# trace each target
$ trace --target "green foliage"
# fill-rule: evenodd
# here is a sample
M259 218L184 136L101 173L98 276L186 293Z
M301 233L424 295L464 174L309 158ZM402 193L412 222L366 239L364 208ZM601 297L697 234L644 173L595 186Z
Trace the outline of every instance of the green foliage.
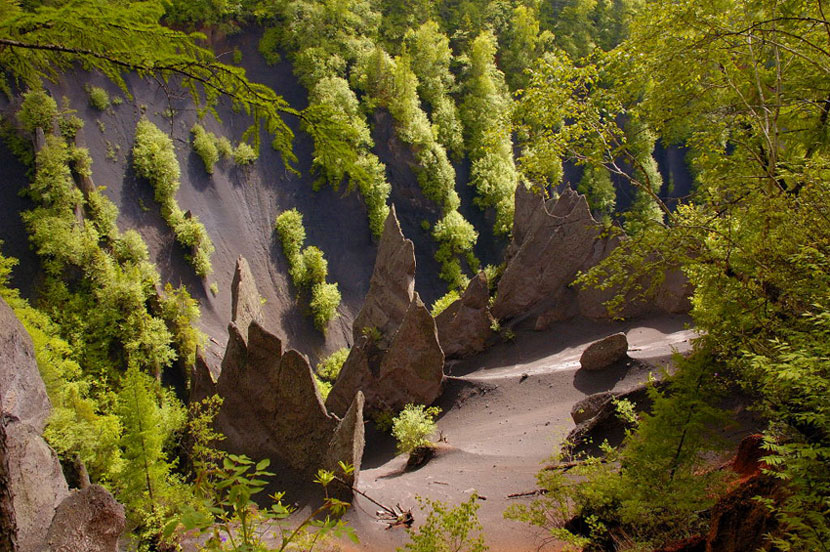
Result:
M478 269L478 260L472 255L472 249L478 236L473 226L460 215L457 211L453 211L437 222L433 230L433 237L439 245L435 257L442 267L440 277L448 283L450 289L462 288L466 285L467 280L462 271L461 263L457 257L461 254L466 254L467 264L474 271Z
M399 454L410 453L420 447L433 446L429 437L435 433L437 428L435 419L442 410L437 407L426 407L422 405L407 404L401 412L394 419L392 425L392 433L397 441L397 450Z
M142 118L137 124L135 142L133 149L133 165L138 175L148 180L153 187L156 201L161 205L161 214L172 230L179 243L190 251L187 256L197 275L204 278L212 271L210 257L214 251L214 247L205 227L197 217L183 212L176 201L175 194L179 187L180 169L173 144L171 139L149 120Z
M197 348L204 344L205 336L197 329L196 324L200 316L200 309L197 301L191 297L186 287L182 286L175 288L168 282L165 286L163 295L159 295L160 315L165 321L177 345L177 351L179 359L186 366L194 366Z
M184 506L189 499L186 487L171 473L171 465L165 450L165 437L182 428L185 421L184 408L170 392L164 392L152 378L132 366L125 374L117 400L117 411L124 426L124 433L121 440L125 464L117 482L118 496L130 512L131 522L137 526L144 537L157 541L161 539L164 520Z
M311 289L311 298L309 305L313 313L315 327L322 332L325 332L328 322L337 316L337 308L341 301L341 295L339 291L337 283L317 282Z
M443 296L436 300L433 304L430 311L432 316L436 317L444 311L449 306L460 298L458 290L454 289L449 291Z
M252 165L258 158L258 154L254 148L245 142L240 142L233 151L233 155L232 155L234 162L237 166L245 166Z
M271 495L272 504L266 508L259 508L252 498L264 490L272 473L266 470L271 463L267 458L255 464L246 456L229 454L223 458L221 466L217 469L215 491L203 497L201 509L189 507L179 516L173 518L166 526L166 535L171 535L179 528L185 531L196 530L199 535L209 535L201 550L212 552L281 552L306 543L305 550L312 550L319 540L329 537L348 536L355 544L357 540L352 529L339 519L348 507L347 503L328 496L328 486L337 480L334 473L320 470L314 480L327 492L323 504L315 509L293 529L280 523L294 513L295 508L283 503L284 492ZM344 473L350 473L352 468L341 463L340 468ZM267 542L277 542L276 548Z
M495 65L497 46L496 37L489 32L483 32L472 42L470 53L470 65L464 79L464 99L461 105L461 118L464 124L466 147L472 164L470 182L477 190L476 203L482 208L493 207L496 212L494 231L497 235L508 234L512 228L514 205L514 195L518 179L513 157L510 119L512 110L512 103L502 74Z
M477 513L479 507L477 494L473 493L468 501L464 502L453 508L447 504L436 500L418 498L423 511L429 508L429 513L423 524L416 529L410 528L406 529L410 540L403 548L398 548L397 552L484 552L490 548L486 546L482 533L483 528L478 520Z
M323 359L317 364L316 371L317 376L322 380L327 382L334 383L338 377L339 373L349 354L350 349L346 347L339 349Z
M111 103L109 95L105 89L95 86L86 86L85 89L87 93L90 106L99 111L105 111L111 107Z
M203 161L207 174L213 174L214 170L214 166L219 160L220 155L216 143L216 137L212 133L208 133L201 124L195 123L191 129L193 150Z
M306 236L301 213L296 209L291 209L279 214L275 220L275 229L278 235L289 266L289 273L295 286L299 289L307 291L310 295L309 304L316 328L324 333L329 322L336 316L341 297L337 284L325 282L328 272L328 266L322 251L314 246L303 247Z
M47 134L51 132L54 120L58 113L57 108L57 104L53 98L42 88L37 88L23 93L23 100L20 109L17 114L17 118L24 130L30 133L34 133L37 127L43 129Z
M58 120L58 125L61 135L69 142L73 142L78 132L83 128L84 124L83 120L74 114L63 114Z
M248 80L243 69L218 62L212 50L196 45L202 35L183 32L158 24L164 10L160 2L144 2L119 4L103 0L79 0L74 2L40 6L28 10L11 3L0 14L0 24L4 30L3 50L0 54L0 65L6 69L0 88L10 96L10 83L37 88L44 78L54 79L63 72L72 70L79 62L87 69L99 71L116 84L129 96L123 74L131 71L142 77L153 76L166 81L173 78L190 93L197 107L206 109L216 115L215 106L220 97L229 97L234 108L250 115L252 124L243 137L253 139L254 148L258 150L261 127L274 136L274 143L288 163L296 161L291 150L292 132L282 119L283 113L297 114L285 100L268 87ZM181 2L181 6L198 9L203 19L210 11L202 9L201 3Z

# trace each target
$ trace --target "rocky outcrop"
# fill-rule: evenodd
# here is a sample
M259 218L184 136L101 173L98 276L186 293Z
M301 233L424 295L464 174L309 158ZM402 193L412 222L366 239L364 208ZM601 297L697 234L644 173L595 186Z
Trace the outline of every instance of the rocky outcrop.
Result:
M62 552L66 550L103 551L114 552L116 542L124 528L124 511L106 490L99 487L94 491L70 493L56 454L41 437L52 408L37 367L31 339L8 305L0 298L0 423L3 427L0 433L0 473L6 480L6 489L0 496L4 533L11 532L0 539L8 546L10 536L15 540L17 552ZM87 520L107 519L105 531L101 524L96 528L80 523L82 510ZM52 527L56 533L66 537L54 541L57 545L47 547L47 535L53 535ZM120 526L108 512L120 509ZM65 513L76 516L69 521L64 517Z
M57 456L42 438L42 433L51 410L51 406L36 364L32 341L8 305L0 299L0 406L5 431L7 456L4 460L8 468L10 487L17 528L17 545L20 552L38 552L43 541L44 528L49 527L56 508L69 493Z
M92 485L81 490L74 491L58 506L46 538L49 552L77 551L92 552L116 552L118 548L118 540L126 525L125 511L123 506L116 501L109 492L99 485Z
M335 489L339 497L351 495L350 488L355 485L360 470L365 441L364 424L363 418L364 398L362 392L358 391L351 405L336 429L329 443L324 462L325 468L339 474L339 464L343 462L354 467L354 471L350 474L343 474L338 477L346 485L346 493L341 489Z
M605 369L627 358L628 344L626 335L621 332L606 337L590 344L583 352L580 358L580 365L582 369L592 371Z
M370 286L364 305L356 319L353 328L355 342L325 403L328 409L338 415L344 415L356 393L361 390L365 397L366 412L398 411L408 403L431 404L440 394L443 377L444 354L440 345L435 322L414 288L415 257L412 242L403 236L393 207L386 221Z
M243 454L255 459L270 458L277 466L306 474L314 472L334 458L355 464L355 451L363 452L362 397L353 395L351 420L345 424L327 412L318 391L308 359L293 349L283 352L281 340L254 320L249 325L246 338L234 321L229 326L229 340L219 377L214 384L204 360L198 360L193 377L193 400L216 393L224 400L214 422L216 429L226 437L221 446L232 453Z
M536 329L545 329L553 322L581 315L592 318L608 318L609 314L603 303L613 296L613 290L575 289L570 286L578 273L590 269L606 257L620 242L620 238L607 234L602 224L593 219L586 198L568 187L557 200L546 200L529 188L518 186L515 197L516 207L512 240L507 252L507 265L499 284L492 314L500 320L512 320L515 324L530 317ZM632 300L625 303L619 315L627 317L637 316L656 310L683 312L688 310L688 284L680 271L669 271L655 298L647 303Z
M326 405L335 414L343 414L349 406L349 397L361 390L365 396L367 412L400 411L407 403L430 404L440 395L443 376L444 355L439 344L435 323L417 292L388 349L382 349L378 341L370 335L362 336L351 350L328 397Z
M415 297L415 258L413 242L404 237L393 205L385 222L370 283L370 287L361 309L353 323L353 338L356 343L367 328L375 328L380 334L380 346L388 346L400 323Z
M446 358L461 358L482 352L486 349L489 340L493 335L492 327L494 320L489 310L489 289L486 275L482 272L471 280L463 295L449 306L435 318L440 343Z
M232 305L232 315L231 320L240 328L247 337L247 329L251 322L260 320L262 302L249 265L245 257L239 256L237 260L231 287Z

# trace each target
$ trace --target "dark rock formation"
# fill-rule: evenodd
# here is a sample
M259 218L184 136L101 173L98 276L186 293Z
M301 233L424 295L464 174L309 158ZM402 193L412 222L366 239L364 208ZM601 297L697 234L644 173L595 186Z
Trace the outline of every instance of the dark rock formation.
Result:
M293 349L283 353L280 339L266 330L255 319L249 326L246 339L235 322L229 325L230 336L220 375L214 384L205 362L199 356L192 380L192 401L215 393L224 399L214 425L226 438L222 443L223 448L236 454L245 454L254 459L269 458L279 467L291 469L305 474L312 473L332 459L335 465L337 460L355 463L356 452L363 453L362 396L353 397L353 411L347 422L341 422L326 411L318 391L308 359Z
M232 302L232 314L231 321L241 328L243 335L247 337L247 329L251 322L260 320L262 302L249 265L245 257L239 256L237 260L231 288Z
M441 346L447 358L462 358L484 351L493 332L491 328L494 320L489 311L489 289L486 275L482 272L473 278L462 296L450 305L436 317L435 321Z
M408 403L431 404L440 394L443 375L444 354L439 343L435 322L414 290L415 257L412 243L403 237L393 207L386 222L368 294L364 305L355 321L353 329L355 342L328 397L326 406L337 415L344 415L357 391L362 391L365 397L365 407L368 412L399 410Z
M616 333L590 344L583 352L580 358L580 362L581 368L589 371L596 370L600 370L611 366L627 358L628 343L625 333Z
M66 550L115 551L115 543L125 527L123 509L104 488L71 494L56 454L42 438L42 432L52 408L36 364L32 341L8 305L0 298L0 411L0 440L0 482L5 478L4 492L0 492L0 509L2 516L0 542L10 550L15 550L9 541L16 541L17 552L62 552ZM60 544L46 549L47 532L52 535L53 518L58 520L54 530L69 539L53 541ZM107 519L105 532L100 532L101 527L81 523L82 518L88 520ZM107 512L120 509L120 525ZM62 521L64 513L74 516L70 521Z
M115 500L109 492L99 485L92 485L84 489L73 491L57 508L46 538L49 552L77 551L92 552L116 552L119 537L126 527L125 508Z
M363 334L365 328L374 328L380 332L379 346L387 347L415 297L415 258L413 242L404 237L393 205L387 218L381 238L369 289L362 307L353 324L353 337L355 344Z
M605 439L613 446L619 445L623 440L627 424L618 417L614 399L630 401L638 412L647 411L653 406L648 394L646 385L641 385L622 392L606 392L590 395L575 405L572 411L572 418L583 418L564 440L567 444L563 449L564 456L572 458L582 452L598 455L602 452L598 447ZM585 420L585 416L576 412L580 408L585 409L584 415L595 408L595 414ZM664 382L653 384L659 387L663 386Z
M601 410L614 398L614 394L610 392L600 392L588 396L576 403L572 408L570 413L573 420L577 425L598 415Z
M507 266L498 286L498 292L491 312L497 319L518 322L528 318L535 319L534 328L545 329L554 321L567 319L580 314L592 318L609 318L603 303L613 296L613 290L575 289L570 286L578 273L590 269L606 257L620 242L619 238L607 235L602 224L593 219L586 198L568 187L557 200L549 200L520 185L516 192L516 214L514 218L513 238L507 252ZM688 311L688 283L679 271L667 273L666 281L658 290L656 298L649 304L632 300L625 304L620 315L628 317L641 315L657 309L673 312Z
M400 411L407 403L430 404L440 395L443 376L444 355L439 344L434 320L416 293L414 298L387 350L381 349L372 336L362 336L352 349L328 397L326 405L333 412L340 415L348 409L348 398L361 389L366 399L367 412Z

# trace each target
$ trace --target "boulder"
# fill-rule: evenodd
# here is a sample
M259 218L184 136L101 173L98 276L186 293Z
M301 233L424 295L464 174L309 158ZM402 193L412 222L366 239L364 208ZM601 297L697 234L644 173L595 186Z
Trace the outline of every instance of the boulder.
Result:
M245 257L239 256L237 260L231 287L232 307L232 315L231 319L241 330L243 335L247 337L247 329L251 322L260 320L262 303L249 265Z
M81 490L73 491L57 508L46 537L49 552L79 551L90 552L116 552L118 548L118 540L126 525L125 510L106 489L98 485L92 485Z
M373 328L379 331L381 336L380 340L381 346L387 347L415 296L415 255L412 241L404 237L393 205L385 222L384 230L381 237L369 289L362 307L353 323L353 339L356 344L366 328Z
M572 408L570 413L574 423L579 424L593 418L614 398L614 394L610 392L600 392L588 396L576 403Z
M441 313L435 319L440 343L446 358L461 358L485 351L489 340L493 334L492 327L494 320L489 311L489 289L486 275L482 272L473 278L462 296L450 305Z
M351 399L359 389L365 396L366 412L400 411L407 403L430 404L440 396L443 374L444 355L440 345L434 320L416 293L387 350L382 349L378 340L368 335L360 338L350 352L328 397L326 405L335 414L344 415Z
M621 332L609 336L590 344L583 352L580 358L580 362L581 368L589 371L600 370L609 367L622 360L627 358L628 344L626 335Z
M17 529L18 552L40 552L44 537L44 529L50 525L56 508L69 493L57 456L42 438L42 431L52 409L35 361L33 345L31 339L8 305L0 298L0 421L5 427L5 457L1 459L7 471Z

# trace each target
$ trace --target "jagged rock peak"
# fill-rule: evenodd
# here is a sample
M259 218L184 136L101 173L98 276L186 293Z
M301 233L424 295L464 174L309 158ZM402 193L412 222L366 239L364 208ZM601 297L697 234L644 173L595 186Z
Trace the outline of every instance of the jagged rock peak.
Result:
M240 255L237 260L231 287L232 301L232 314L231 319L241 330L243 335L247 335L247 329L251 322L260 320L261 312L261 300L248 261Z
M489 287L485 272L479 272L470 282L462 296L436 317L435 321L441 346L447 358L460 358L480 352L486 349L489 338L493 335L492 326L494 320L489 311Z
M400 411L407 403L430 404L436 400L440 394L443 377L444 354L439 343L435 322L416 292L414 297L393 337L365 335L360 337L351 351L329 395L326 405L332 412L341 415L345 412L351 399L359 390L365 395L366 412ZM390 342L388 349L382 347L381 342Z
M362 395L357 402L346 424L328 413L320 396L308 358L293 349L283 352L281 340L255 320L248 325L247 340L243 338L241 329L233 322L229 325L230 335L220 375L214 382L201 355L197 359L191 390L191 400L197 400L216 393L224 400L215 420L215 428L226 437L221 446L232 453L245 454L254 459L269 458L278 466L308 475L330 464L332 458L353 464L358 472L363 448Z
M352 330L354 342L358 341L366 328L376 328L382 336L392 337L405 314L414 297L416 261L413 242L404 236L393 205L386 220L380 242L369 289L361 309L354 321ZM383 345L388 345L388 341L384 341Z

